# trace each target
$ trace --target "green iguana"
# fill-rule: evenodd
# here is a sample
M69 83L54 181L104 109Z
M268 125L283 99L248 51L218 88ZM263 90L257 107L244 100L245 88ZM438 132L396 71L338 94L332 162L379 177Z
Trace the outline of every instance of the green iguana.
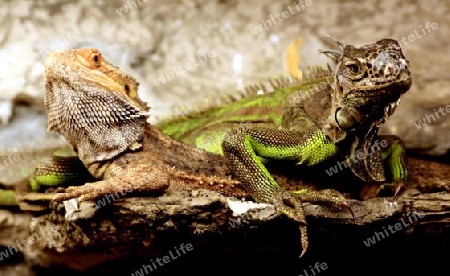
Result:
M254 95L235 102L187 114L161 122L155 125L173 138L217 154L223 154L236 175L259 201L270 202L281 190L264 166L267 160L290 160L299 164L312 167L327 164L329 168L338 162L339 168L350 168L355 175L365 181L390 182L397 187L397 193L407 179L408 173L404 158L405 149L401 141L395 136L377 136L378 129L393 113L399 102L400 96L410 89L412 82L408 61L405 57L398 42L392 39L383 39L375 43L359 47L343 44L333 39L341 49L320 51L333 59L336 64L335 70L314 68L303 81L296 79L279 79L271 82L269 88L262 86L250 87Z
M283 193L283 189L278 185L265 166L268 161L285 160L309 167L329 167L338 162L339 168L350 168L355 175L364 181L374 181L396 187L396 196L407 180L408 174L404 156L405 149L400 139L394 136L378 136L378 129L393 113L398 105L400 96L411 88L412 80L408 61L405 57L398 41L391 39L382 39L373 44L356 47L352 45L346 45L332 38L335 43L339 46L339 50L327 50L319 52L329 56L335 63L335 70L314 68L302 82L294 78L271 82L269 90L262 86L250 89L258 92L239 101L183 115L178 118L173 118L156 125L173 138L217 154L223 154L229 166L243 185L257 201L275 204L282 202L286 205L295 206L293 215L288 209L278 208L283 212L301 224L306 225L303 209L294 202L290 194ZM302 236L306 236L306 228L302 228Z

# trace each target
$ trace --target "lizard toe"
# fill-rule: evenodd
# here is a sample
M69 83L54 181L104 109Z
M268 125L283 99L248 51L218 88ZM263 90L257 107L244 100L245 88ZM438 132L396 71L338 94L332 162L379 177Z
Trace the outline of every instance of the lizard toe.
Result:
M55 203L64 201L79 197L84 194L91 192L94 188L90 186L86 185L82 186L72 186L65 189L64 192L55 194L53 198L50 203L50 206L53 206Z
M53 198L50 202L50 207L54 206L56 203L68 200L73 198L76 196L71 196L70 194L64 193L57 193L59 194L55 194Z
M100 194L96 192L89 192L91 193L86 193L78 197L77 199L79 203L83 202L97 199L101 197L102 197L103 194Z
M323 205L337 209L342 209L348 212L353 216L353 213L346 201L345 197L337 191L333 189L325 189L320 191L306 190L302 190L302 192L293 192L294 196L299 198L301 202L308 202L312 204L316 204Z
M302 247L302 251L299 257L300 259L306 252L309 244L307 232L307 224L302 203L301 199L293 194L286 191L282 191L274 196L274 200L275 200L274 204L276 209L298 223L300 232L300 239Z

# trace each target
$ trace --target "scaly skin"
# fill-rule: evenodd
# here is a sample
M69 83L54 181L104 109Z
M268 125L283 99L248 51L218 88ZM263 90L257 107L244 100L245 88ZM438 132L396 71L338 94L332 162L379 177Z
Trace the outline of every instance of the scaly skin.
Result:
M273 92L253 95L240 101L190 114L184 114L182 118L175 118L156 125L173 138L209 151L224 155L230 168L257 201L273 204L284 213L301 224L302 237L306 237L306 222L301 204L294 194L286 193L275 181L264 165L267 160L288 160L304 166L316 167L343 160L353 173L364 181L391 182L397 187L401 187L407 179L408 173L404 158L405 149L400 140L394 136L378 137L378 128L394 111L401 95L408 91L412 83L409 65L397 40L383 39L373 44L357 47L345 45L335 40L341 50L320 51L330 57L337 63L334 72L321 69L314 69L303 83L283 81L281 87L274 85ZM377 143L383 140L387 141L388 147L382 149ZM307 239L302 239L303 255L307 247ZM253 90L266 91L260 87ZM361 161L355 163L356 157Z
M175 139L191 144L208 151L223 155L221 143L230 130L237 127L245 128L259 126L263 127L270 126L274 127L281 126L283 122L281 115L288 106L292 106L300 97L299 91L303 91L304 95L315 93L315 86L333 81L329 69L315 68L306 81L302 81L298 79L280 78L270 80L270 89L268 90L262 86L250 86L246 88L246 92L242 95L243 99L227 103L217 106L186 114L160 122L156 126ZM265 94L257 94L259 90Z

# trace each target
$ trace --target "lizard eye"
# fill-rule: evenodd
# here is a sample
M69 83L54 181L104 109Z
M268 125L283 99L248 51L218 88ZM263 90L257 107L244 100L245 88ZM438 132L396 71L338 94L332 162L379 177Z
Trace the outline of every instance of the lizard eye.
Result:
M124 87L125 90L127 95L129 95L130 92L130 88L128 84L127 83Z
M98 62L99 60L99 59L98 55L94 55L93 58L94 62Z
M359 68L357 64L356 63L352 61L349 61L345 63L345 65L350 71L354 73L358 73L359 72Z

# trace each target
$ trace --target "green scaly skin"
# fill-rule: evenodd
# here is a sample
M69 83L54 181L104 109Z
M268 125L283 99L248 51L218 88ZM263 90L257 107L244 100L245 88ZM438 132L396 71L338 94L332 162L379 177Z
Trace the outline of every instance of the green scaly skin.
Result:
M42 141L38 143L31 143L23 146L15 147L11 149L0 149L0 160L4 160L0 169L0 206L17 206L21 204L16 197L17 194L25 194L29 192L33 192L33 189L29 186L28 177L32 175L39 160L44 157L52 154L62 143L59 141L51 139L47 141Z
M246 88L246 92L243 99L218 106L184 115L161 122L155 125L165 133L177 140L193 145L204 150L218 154L223 155L222 146L222 142L227 134L233 129L237 127L243 128L250 127L265 127L270 126L277 127L281 127L283 122L282 117L283 112L288 106L285 104L294 104L298 97L298 92L301 91L306 97L310 93L314 93L316 86L322 83L331 83L333 78L328 69L315 68L311 75L310 79L306 81L284 78L274 79L270 81L271 92L267 93L266 89L261 86L250 86ZM257 94L259 90L265 94Z
M384 39L372 44L357 48L351 45L345 45L333 39L339 45L340 50L320 51L333 59L337 65L335 70L315 68L311 71L303 82L284 80L272 82L272 92L268 93L263 87L257 87L251 90L265 93L252 95L239 101L189 114L162 122L156 126L173 138L209 151L224 155L228 164L245 187L257 201L273 204L281 211L299 223L302 236L303 256L307 247L306 222L301 202L310 201L308 194L317 192L303 191L296 193L285 192L274 180L264 165L267 160L289 160L303 166L320 166L338 160L344 160L353 173L364 181L390 182L396 187L402 187L408 176L404 158L405 149L399 138L392 136L377 137L378 128L394 111L401 95L409 89L412 83L408 62L402 52L400 45L396 40ZM333 195L328 195L329 202L337 204L343 201ZM387 141L387 148L376 147L378 141ZM370 152L360 158L358 152ZM352 162L357 155L361 162Z
M93 178L69 146L63 146L58 148L45 146L41 148L28 148L26 150L14 152L20 156L20 161L3 171L2 177L5 184L0 190L0 206L19 206L22 211L40 211L48 209L48 203L53 199L53 194L46 191L68 186L77 183L82 184L89 181L93 181ZM9 156L6 152L5 156Z

